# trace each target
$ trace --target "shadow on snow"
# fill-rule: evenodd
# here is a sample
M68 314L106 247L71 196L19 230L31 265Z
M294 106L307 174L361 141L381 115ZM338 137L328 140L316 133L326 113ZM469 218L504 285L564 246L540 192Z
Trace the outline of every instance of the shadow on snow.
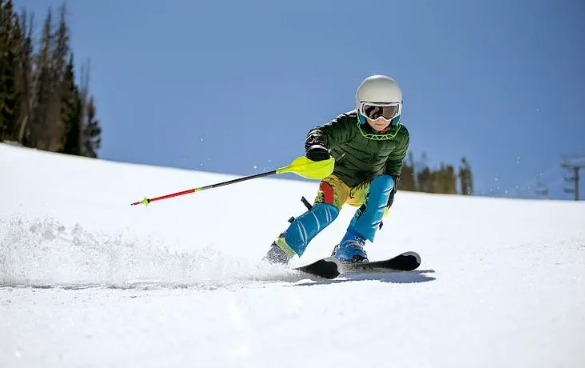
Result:
M271 281L291 282L295 284L290 286L309 286L324 285L351 282L364 281L376 281L386 283L406 284L409 283L420 283L432 281L437 278L426 275L436 272L433 270L416 270L414 271L390 272L366 272L342 274L335 279L329 280L306 274L298 273L281 277Z

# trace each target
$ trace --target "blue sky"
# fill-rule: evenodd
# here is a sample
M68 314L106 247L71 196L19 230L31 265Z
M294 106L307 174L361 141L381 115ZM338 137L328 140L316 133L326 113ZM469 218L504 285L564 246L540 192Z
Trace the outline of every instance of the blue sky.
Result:
M88 58L91 62L91 90L96 99L98 116L103 126L103 146L99 154L102 159L223 172L244 175L276 168L303 154L304 137L309 129L353 108L355 89L370 74L388 74L398 81L404 92L403 122L411 131L411 148L418 162L426 152L428 165L437 166L442 162L458 165L461 156L467 156L475 176L475 188L478 194L534 197L531 187L539 175L553 198L572 198L563 192L563 170L559 166L562 154L585 153L585 3L581 0L443 0L376 1L318 0L289 2L267 1L118 0L68 1L73 48L78 66ZM59 7L61 0L19 0L16 5L36 12L39 26L48 6Z

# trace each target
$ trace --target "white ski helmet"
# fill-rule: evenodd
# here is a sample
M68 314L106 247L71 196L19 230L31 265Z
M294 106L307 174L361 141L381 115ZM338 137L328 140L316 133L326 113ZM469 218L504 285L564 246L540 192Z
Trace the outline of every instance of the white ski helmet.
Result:
M391 126L399 126L403 101L401 89L394 79L383 75L374 75L365 79L360 85L357 90L356 97L356 109L359 120L362 124L366 124L366 117L375 120L381 118L391 121Z

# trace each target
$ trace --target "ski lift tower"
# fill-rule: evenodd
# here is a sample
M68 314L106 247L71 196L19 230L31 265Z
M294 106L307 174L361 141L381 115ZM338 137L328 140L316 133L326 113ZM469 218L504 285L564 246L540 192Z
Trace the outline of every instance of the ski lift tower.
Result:
M572 188L570 187L565 187L564 192L574 194L575 201L579 201L580 199L579 187L580 183L580 169L585 169L585 155L563 155L563 161L560 166L565 169L569 171L570 176L565 176L565 181L572 184Z

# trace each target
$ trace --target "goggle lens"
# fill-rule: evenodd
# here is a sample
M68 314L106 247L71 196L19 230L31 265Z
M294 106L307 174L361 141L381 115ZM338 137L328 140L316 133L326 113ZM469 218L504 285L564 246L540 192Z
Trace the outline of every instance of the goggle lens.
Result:
M365 116L373 120L375 120L382 117L387 120L391 120L398 115L400 109L398 104L386 106L375 105L371 104L363 104L361 109L364 116Z

